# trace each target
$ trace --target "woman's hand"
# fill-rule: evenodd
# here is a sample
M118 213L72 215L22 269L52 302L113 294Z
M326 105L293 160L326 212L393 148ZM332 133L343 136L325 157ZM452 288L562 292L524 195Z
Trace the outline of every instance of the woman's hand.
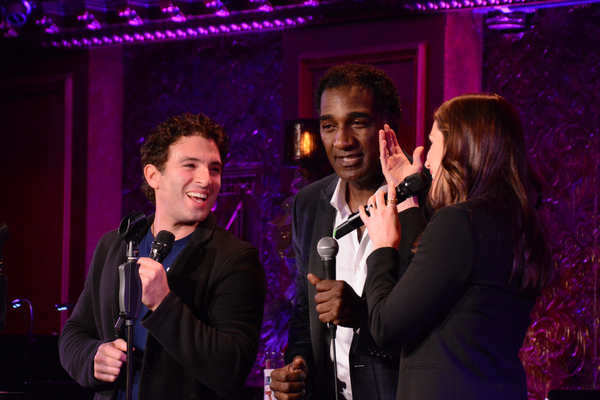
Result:
M388 183L389 184L398 185L408 176L423 170L423 164L421 157L424 149L421 145L415 149L413 155L413 161L412 165L399 146L395 133L386 123L383 129L379 131L380 153L380 159L383 173Z
M401 237L401 229L398 217L396 193L395 186L390 183L387 205L383 191L377 191L376 194L370 197L367 208L371 216L366 213L365 207L361 206L359 209L360 216L368 230L369 236L373 244L373 250L383 247L391 247L398 248Z

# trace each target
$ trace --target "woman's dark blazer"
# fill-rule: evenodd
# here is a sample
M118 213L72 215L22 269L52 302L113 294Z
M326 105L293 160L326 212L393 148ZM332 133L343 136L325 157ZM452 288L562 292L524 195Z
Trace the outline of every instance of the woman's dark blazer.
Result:
M373 252L367 260L368 272L366 291L369 310L371 331L376 341L383 347L403 343L397 398L403 400L494 400L527 400L525 371L517 356L530 322L530 315L535 299L519 295L514 285L509 284L513 260L513 239L508 212L492 207L486 203L471 201L441 208L434 215L424 232L413 260L399 282L397 278L398 252L392 248L381 248Z

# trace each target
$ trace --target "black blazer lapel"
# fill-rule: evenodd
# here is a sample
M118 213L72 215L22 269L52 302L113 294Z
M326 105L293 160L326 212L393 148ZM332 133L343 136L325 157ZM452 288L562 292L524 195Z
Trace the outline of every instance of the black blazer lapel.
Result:
M308 271L319 277L323 277L322 264L320 257L316 251L318 242L324 237L333 235L333 225L335 221L336 211L331 205L330 201L340 178L334 180L325 188L321 192L317 210L316 210L314 227L312 233ZM317 370L317 377L324 377L324 364L322 358L323 353L324 335L324 325L318 318L318 312L310 312L310 320L311 340L313 348L313 353ZM311 310L316 310L316 303L313 297L317 294L316 289L312 284L308 283L309 305Z

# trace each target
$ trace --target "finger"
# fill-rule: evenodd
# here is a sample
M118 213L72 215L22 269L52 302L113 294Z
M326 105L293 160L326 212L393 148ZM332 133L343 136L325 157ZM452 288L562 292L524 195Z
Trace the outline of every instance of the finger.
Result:
M376 206L376 193L370 197L368 201L368 207L371 208ZM367 209L368 212L368 208Z
M99 347L96 355L101 357L107 360L111 360L109 365L115 366L120 365L117 363L126 362L126 353L125 355L126 347L123 351L115 347L114 343L106 343ZM111 361L114 360L114 362Z
M379 143L380 157L380 161L383 168L386 164L386 163L388 156L388 145L386 141L386 134L384 130L379 130Z
M292 391L293 390L298 390L298 388L293 386L288 388L284 388L283 390L277 390L271 386L271 390L273 391L274 398L278 400L304 400L306 397L306 393L304 389L297 391ZM306 386L304 383L302 385Z
M308 367L307 361L301 356L296 356L293 361L291 365L296 369L298 369L306 372L306 371Z
M285 367L273 370L271 373L271 378L272 382L297 382L305 380L305 375L303 371L299 369L294 368L292 363L285 366Z
M304 390L306 385L304 381L290 382L285 382L271 381L270 388L275 394L277 399L302 399L301 394L304 395Z
M315 275L311 273L310 272L307 276L308 281L312 284L316 286L320 281L321 283L321 279Z
M424 146L420 146L416 148L415 149L413 153L413 165L418 166L420 166L422 170L423 166L422 155L424 151Z
M365 225L367 225L367 221L368 223L370 217L367 213L366 211L366 207L362 206L360 206L359 209L359 214L361 219Z
M391 128L390 131L390 135L388 139L388 140L395 151L401 152L398 141L397 142L397 137L395 133Z
M127 343L125 340L121 339L118 339L114 341L113 340L112 344L115 348L123 352L126 352L127 350Z
M113 376L115 377L119 375L121 370L121 366L118 367L110 366L103 364L99 364L99 363L94 365L94 369L96 374L100 375L104 375Z
M395 144L395 139L396 139L394 131L390 128L388 124L384 124L384 128L386 135L386 139L388 154L388 156L394 155L396 153Z
M398 204L397 196L396 187L393 181L388 183L388 194L387 199L388 197L388 204L392 204L394 205Z
M376 208L381 207L385 207L386 205L385 196L385 192L382 190L378 190L375 195L376 199L375 201L376 207Z
M316 285L315 285L317 292L315 296L315 300L317 304L322 303L329 301L333 297L339 296L339 292L340 282L333 280L322 280Z
M327 313L323 313L319 314L319 320L323 323L333 323L334 321L334 316L332 313L328 312Z
M119 374L115 375L98 372L95 371L94 373L94 377L99 380L105 382L113 382L117 379L118 375Z

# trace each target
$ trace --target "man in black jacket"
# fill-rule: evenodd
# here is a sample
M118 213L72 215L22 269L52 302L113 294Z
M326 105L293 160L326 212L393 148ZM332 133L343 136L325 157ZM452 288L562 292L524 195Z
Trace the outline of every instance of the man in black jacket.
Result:
M372 247L367 231L362 227L339 240L336 270L337 280L322 280L322 263L317 251L317 244L321 238L333 235L333 229L361 206L380 188L387 190L379 158L379 132L387 123L397 130L401 117L400 100L395 85L384 72L368 65L348 64L331 68L320 81L315 98L319 114L321 137L335 174L314 183L301 190L295 198L293 220L293 241L298 272L296 279L296 295L290 327L285 367L275 370L271 375L271 387L277 399L283 400L308 398L329 400L335 399L331 341L323 323L337 324L336 349L339 399L372 400L393 400L396 396L399 362L399 348L383 349L376 345L370 334L366 301L362 295L366 274L366 259ZM409 198L398 206L399 216L403 229L402 241L399 248L404 260L409 261L412 241L424 227L425 221L415 199Z
M140 254L147 254L155 235L162 230L170 231L176 238L172 253L161 264L146 257L139 258L143 309L134 329L135 365L134 399L219 399L232 397L244 383L256 357L266 292L265 274L257 250L216 225L216 218L211 212L221 187L221 173L228 148L228 139L221 128L204 115L183 114L169 119L158 127L146 140L142 148L146 195L156 206L156 211L139 236ZM119 283L118 266L126 261L126 244L114 230L103 236L95 251L83 292L60 337L59 344L61 363L71 376L82 385L96 390L96 399L124 399L124 364L126 360L126 344L114 327L119 313Z

